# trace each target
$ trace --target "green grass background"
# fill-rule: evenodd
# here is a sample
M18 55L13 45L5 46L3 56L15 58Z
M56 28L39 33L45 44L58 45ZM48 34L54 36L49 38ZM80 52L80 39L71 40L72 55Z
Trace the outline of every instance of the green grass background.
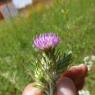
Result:
M33 46L32 48L32 43L35 36L38 34L46 32L52 32L52 31L58 34L61 38L61 43L59 46L62 51L67 51L71 50L73 53L73 64L79 64L83 62L83 58L88 55L95 54L95 0L55 0L54 5L49 8L50 9L45 9L39 12L30 10L30 13L28 18L20 16L17 17L17 18L5 21L1 21L0 24L0 95L21 95L21 93L23 89L28 83L32 81L31 77L32 75L30 71L31 68L29 63L32 63L31 59L33 55L36 55ZM94 83L95 78L94 73L95 69L94 67L94 71L91 71L88 76L86 84L86 88L91 91L91 95L95 95L95 91L94 87L95 85L95 81Z

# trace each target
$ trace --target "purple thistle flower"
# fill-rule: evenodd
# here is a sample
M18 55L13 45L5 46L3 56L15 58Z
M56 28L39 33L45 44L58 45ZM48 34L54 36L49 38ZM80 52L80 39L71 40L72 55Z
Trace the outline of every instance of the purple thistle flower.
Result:
M42 34L36 37L36 39L34 41L33 45L37 48L44 51L45 50L51 49L55 48L58 44L60 40L58 36L56 34L52 33L44 33L46 34Z

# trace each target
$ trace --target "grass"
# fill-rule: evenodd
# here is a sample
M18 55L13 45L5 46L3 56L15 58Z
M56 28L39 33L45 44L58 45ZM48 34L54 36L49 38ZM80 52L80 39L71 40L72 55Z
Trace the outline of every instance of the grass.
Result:
M27 64L28 67L31 60L32 56L35 55L34 48L33 50L32 44L33 38L38 34L46 32L53 31L59 35L61 36L62 41L59 47L63 51L67 51L72 50L74 58L73 60L73 64L79 64L83 62L83 58L88 55L93 54L95 54L95 16L94 18L95 12L95 0L56 0L56 1L53 6L52 6L48 9L42 10L38 10L41 12L35 11L31 11L29 17L27 18L20 16L14 19L6 21L0 22L0 95L20 95L23 89L28 83L32 81L31 76L32 76L29 70L31 69L30 67L26 68L23 64ZM95 79L94 74L92 70L89 75L87 79L87 88L91 91L91 95L95 95L94 86L95 85L92 77L94 77Z

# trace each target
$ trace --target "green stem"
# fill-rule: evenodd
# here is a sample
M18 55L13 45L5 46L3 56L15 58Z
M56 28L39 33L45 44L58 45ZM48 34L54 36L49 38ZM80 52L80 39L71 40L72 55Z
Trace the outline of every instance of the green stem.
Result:
M51 82L49 84L49 92L50 90L49 95L53 95L54 94L53 90L53 86Z

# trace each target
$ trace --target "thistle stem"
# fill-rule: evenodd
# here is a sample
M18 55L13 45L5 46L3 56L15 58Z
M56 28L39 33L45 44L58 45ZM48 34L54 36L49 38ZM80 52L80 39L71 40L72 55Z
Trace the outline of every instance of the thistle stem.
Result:
M54 94L53 90L53 86L51 82L49 84L49 95L53 95Z

